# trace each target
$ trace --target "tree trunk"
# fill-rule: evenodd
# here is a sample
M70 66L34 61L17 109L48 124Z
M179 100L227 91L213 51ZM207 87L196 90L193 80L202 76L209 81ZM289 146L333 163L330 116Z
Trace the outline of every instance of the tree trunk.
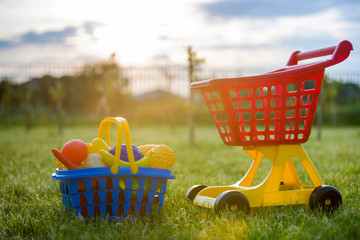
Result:
M189 143L191 147L194 145L194 120L193 105L193 101L194 97L193 94L193 90L190 89L189 109L189 123L188 121L189 127Z

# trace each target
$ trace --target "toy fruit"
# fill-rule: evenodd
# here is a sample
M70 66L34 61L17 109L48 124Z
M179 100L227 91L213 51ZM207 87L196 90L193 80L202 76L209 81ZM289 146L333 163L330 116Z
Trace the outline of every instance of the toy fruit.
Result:
M168 169L175 163L176 159L174 152L167 146L162 144L150 150L150 153L153 152L149 162L149 167L153 168L157 168Z
M94 138L92 142L90 144L86 144L88 148L88 154L92 154L95 153L99 154L101 149L108 151L110 150L110 148L104 140L100 138Z
M88 154L88 149L86 145L83 141L76 139L72 139L74 140L71 140L66 143L65 144L60 151L64 157L65 157L73 163L77 165L84 161Z
M67 169L63 163L61 163L57 158L56 160L56 164L58 168L58 169L63 170L67 170Z
M66 166L60 161L57 159L56 160L56 164L59 170L68 170ZM84 161L79 164L81 165L76 165L81 168L85 168L85 161Z
M113 164L114 159L114 155L104 150L100 150L100 153L103 159L103 160L107 166L112 166ZM136 166L141 167L149 167L149 164L152 153L150 153L141 159L135 162ZM120 158L119 165L121 167L128 167L130 166L129 162L122 161Z
M80 167L78 166L65 156L58 150L56 149L52 149L52 152L57 159L62 163L64 164L67 169L71 170L76 169L80 169Z
M102 157L100 154L93 153L88 155L85 161L85 168L103 167L107 167L107 165L103 162Z
M143 145L138 147L139 151L143 154L146 155L150 150L159 146L160 145L150 144L146 144L148 145Z
M121 145L121 150L120 159L124 161L128 162L128 156L125 143ZM133 145L132 146L134 156L134 160L136 161L144 157L141 151L139 151L137 147ZM115 155L116 147L112 148L108 151L113 155Z

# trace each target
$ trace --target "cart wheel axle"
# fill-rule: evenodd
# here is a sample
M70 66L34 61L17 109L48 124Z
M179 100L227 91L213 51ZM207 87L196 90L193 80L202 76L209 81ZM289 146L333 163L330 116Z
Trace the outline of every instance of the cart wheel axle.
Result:
M220 212L224 210L228 210L233 212L237 211L241 211L245 213L248 213L250 209L249 201L245 195L239 192L232 190L228 190L230 191L226 191L219 195L216 199L214 209L216 213Z
M323 185L316 187L313 191L310 197L309 204L312 210L313 209L319 209L326 212L332 212L338 209L342 203L342 197L339 191L334 187L326 185Z

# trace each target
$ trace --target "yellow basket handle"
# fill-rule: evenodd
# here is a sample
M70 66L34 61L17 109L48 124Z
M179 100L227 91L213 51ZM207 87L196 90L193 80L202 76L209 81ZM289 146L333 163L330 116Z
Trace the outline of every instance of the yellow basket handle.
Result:
M102 139L104 137L105 142L110 146L110 129L112 124L115 123L117 128L116 144L116 148L115 153L113 160L113 164L110 169L113 174L117 174L119 169L119 164L121 152L122 136L124 132L126 148L128 155L129 164L131 173L135 174L139 171L135 163L130 134L128 123L126 119L119 117L114 118L112 117L108 117L101 122L99 127L98 138Z

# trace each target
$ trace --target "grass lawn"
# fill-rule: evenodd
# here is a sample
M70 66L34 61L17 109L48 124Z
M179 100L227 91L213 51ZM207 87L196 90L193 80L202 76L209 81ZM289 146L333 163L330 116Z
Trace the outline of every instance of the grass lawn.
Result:
M196 146L192 148L188 147L187 127L154 127L132 126L130 122L132 141L135 145L165 143L176 152L177 162L172 168L172 173L177 176L175 180L170 180L161 214L155 214L145 218L124 220L115 222L96 221L88 222L66 213L61 198L58 182L50 178L56 167L55 160L50 151L53 147L60 149L67 140L78 138L89 143L97 134L97 126L66 128L63 137L57 137L57 130L51 127L37 128L26 134L23 128L0 129L0 239L20 239L24 238L47 239L243 239L360 239L360 128L351 127L343 128L323 128L323 140L319 141L315 139L316 129L308 142L304 146L325 183L333 186L341 191L343 198L343 206L333 214L329 215L316 211L311 211L309 206L289 206L252 209L249 214L227 212L215 215L212 210L194 206L185 201L184 197L187 190L194 184L217 185L233 184L244 175L251 163L251 159L238 147L228 147L223 144L214 126L203 126L196 129ZM261 171L255 181L261 181L266 174L266 165L265 170ZM310 180L303 178L305 182Z

